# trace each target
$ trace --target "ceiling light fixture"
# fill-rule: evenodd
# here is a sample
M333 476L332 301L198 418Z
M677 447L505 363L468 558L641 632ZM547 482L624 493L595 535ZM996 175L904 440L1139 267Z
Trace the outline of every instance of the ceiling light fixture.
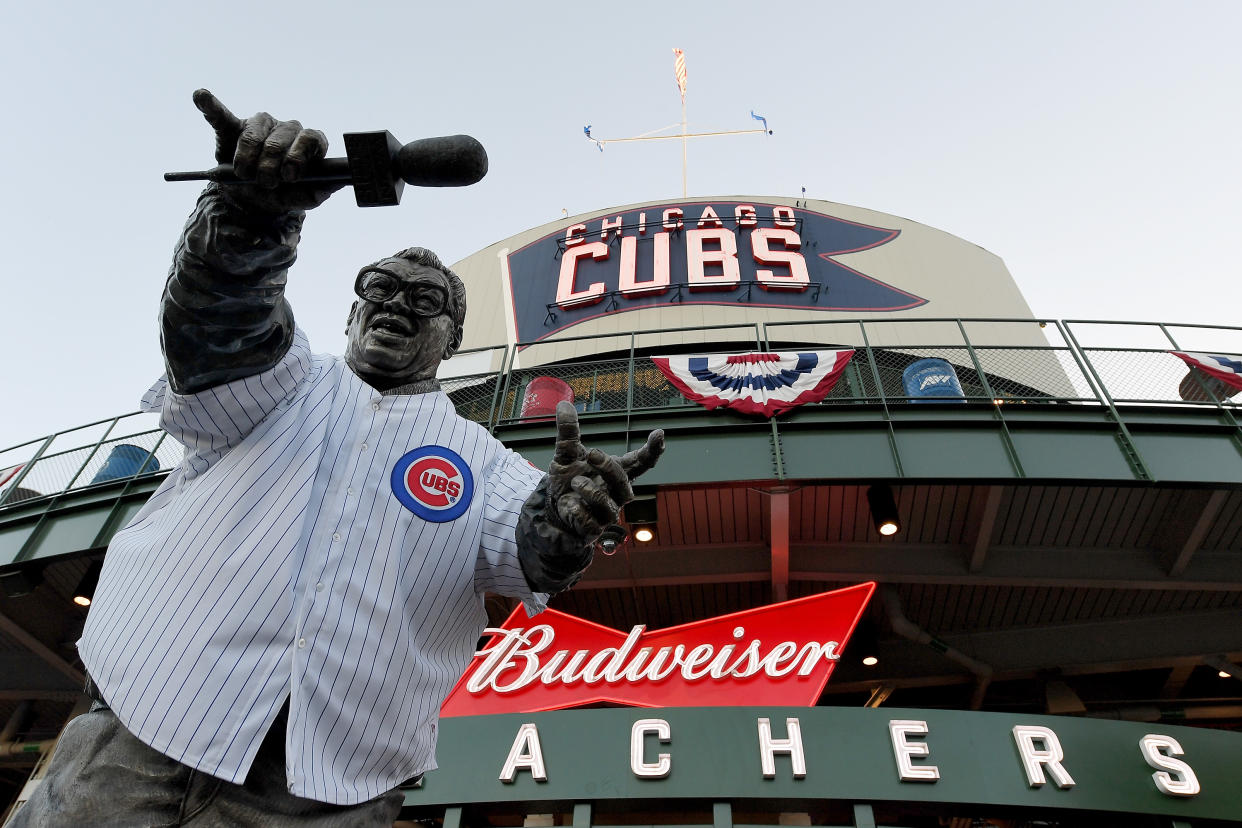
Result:
M89 607L92 602L95 590L97 586L103 563L102 560L94 560L87 569L74 592L72 598L74 603L82 607Z
M651 542L654 538L654 531L658 522L658 509L655 495L637 497L624 506L624 517L626 522L632 530L635 541L643 543Z
M900 531L900 522L894 496L890 487L885 484L877 484L869 487L867 491L867 497L875 529L881 536L891 536Z

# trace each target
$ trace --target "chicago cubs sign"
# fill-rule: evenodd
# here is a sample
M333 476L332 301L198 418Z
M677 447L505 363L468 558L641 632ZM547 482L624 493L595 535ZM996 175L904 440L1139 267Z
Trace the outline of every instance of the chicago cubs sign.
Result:
M550 609L531 620L520 606L501 627L484 630L491 636L442 705L441 716L526 712L572 707L604 701L645 707L750 705L759 704L814 706L876 586L869 583L657 631L635 624L627 634Z
M891 242L901 231L870 226L787 205L719 202L651 206L570 225L509 254L507 262L518 341L529 343L580 322L608 313L673 304L708 304L849 311L893 311L918 307L928 300L874 279L835 260L834 256L870 249Z
M439 446L426 446L408 452L397 461L391 473L391 487L399 502L415 514L427 521L439 523L453 520L461 516L468 508L473 492L473 479L468 465L455 451Z

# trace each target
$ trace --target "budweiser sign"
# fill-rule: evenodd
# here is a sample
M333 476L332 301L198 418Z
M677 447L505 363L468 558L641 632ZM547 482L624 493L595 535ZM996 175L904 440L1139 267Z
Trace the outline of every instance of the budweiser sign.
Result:
M638 624L625 633L550 609L531 620L520 606L501 627L484 630L491 636L442 705L441 716L453 716L542 711L605 702L644 707L765 705L814 705L876 586L868 583L653 632Z

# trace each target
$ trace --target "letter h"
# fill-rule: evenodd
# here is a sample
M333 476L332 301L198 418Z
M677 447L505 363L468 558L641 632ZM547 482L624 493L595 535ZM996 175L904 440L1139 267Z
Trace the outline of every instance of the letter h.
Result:
M774 779L776 775L775 766L775 753L786 753L790 755L794 779L800 779L806 776L805 759L801 737L799 718L786 718L788 739L773 739L770 720L766 718L758 718L758 732L762 774L765 779Z

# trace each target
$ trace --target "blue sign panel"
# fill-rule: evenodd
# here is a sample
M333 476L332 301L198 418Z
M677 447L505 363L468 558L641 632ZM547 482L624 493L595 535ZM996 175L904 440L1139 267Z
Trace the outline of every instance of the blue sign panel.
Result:
M923 305L927 300L887 284L836 261L831 257L878 247L895 239L901 231L875 227L789 206L735 202L658 205L597 218L556 231L508 255L508 267L518 341L529 344L580 322L610 313L675 304L749 305L756 307L856 311L899 311Z
M965 402L963 389L952 365L945 360L937 358L925 358L912 363L904 369L902 376L903 384L906 393L912 403L931 402L941 398L949 398L956 402Z

